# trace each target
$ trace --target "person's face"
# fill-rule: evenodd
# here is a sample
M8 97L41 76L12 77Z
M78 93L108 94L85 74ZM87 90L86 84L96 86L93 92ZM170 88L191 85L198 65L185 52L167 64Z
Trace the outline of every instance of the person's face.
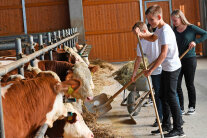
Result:
M159 25L160 19L158 16L152 15L150 12L147 16L146 14L146 19L147 17L148 23L152 26L150 27L155 28Z
M180 18L179 17L171 16L172 21L174 26L177 27L181 25L182 23Z

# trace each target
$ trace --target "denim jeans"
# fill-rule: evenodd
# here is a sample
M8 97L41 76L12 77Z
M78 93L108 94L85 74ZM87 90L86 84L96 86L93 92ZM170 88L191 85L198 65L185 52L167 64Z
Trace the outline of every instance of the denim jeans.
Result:
M159 97L160 86L161 78L161 74L157 74L159 75L151 75L153 88L154 88L155 96L155 100L158 112L158 114L161 121L163 116L162 113L162 106L161 101Z
M177 85L178 77L180 72L180 68L176 70L171 72L166 71L162 71L161 77L160 94L160 98L162 103L163 119L162 126L170 127L171 123L170 118L170 112L171 112L173 120L173 129L179 130L183 129L181 127L181 123L182 117L180 113L180 107L177 100L176 101Z
M196 72L197 61L196 57L191 57L189 58L184 58L181 60L182 68L181 66L181 71L179 75L178 80L177 92L179 97L180 105L181 109L184 110L184 101L183 92L181 87L183 75L185 77L185 81L188 93L189 103L188 107L194 107L195 109L196 101L196 92L194 84L195 70Z

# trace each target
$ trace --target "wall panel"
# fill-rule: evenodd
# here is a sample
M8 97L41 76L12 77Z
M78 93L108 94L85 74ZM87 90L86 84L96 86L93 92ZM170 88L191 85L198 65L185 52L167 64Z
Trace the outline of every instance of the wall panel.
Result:
M93 47L89 58L93 59L98 58L109 61L120 61L133 60L136 56L135 50L137 41L135 35L131 32L131 28L136 21L140 20L140 16L139 1L137 0L83 0L84 25L85 27L86 43L93 45ZM179 9L183 10L186 16L191 23L200 26L199 5L199 0L172 0L172 10L179 8ZM159 4L163 8L164 14L164 20L170 25L170 17L169 2L156 2L148 3L147 6L148 7L154 4ZM201 54L202 46L198 45L196 48L197 54ZM144 1L148 0L143 0L143 13L145 12L144 5ZM145 14L144 17L145 20Z

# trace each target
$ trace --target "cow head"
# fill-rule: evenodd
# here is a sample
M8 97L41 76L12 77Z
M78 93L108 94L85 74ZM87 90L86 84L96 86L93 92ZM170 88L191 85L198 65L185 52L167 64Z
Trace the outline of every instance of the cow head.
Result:
M76 111L72 113L72 115L67 117L65 126L64 127L64 135L63 133L64 138L79 138L77 137L86 138L93 138L94 136L92 132L85 123L82 116Z

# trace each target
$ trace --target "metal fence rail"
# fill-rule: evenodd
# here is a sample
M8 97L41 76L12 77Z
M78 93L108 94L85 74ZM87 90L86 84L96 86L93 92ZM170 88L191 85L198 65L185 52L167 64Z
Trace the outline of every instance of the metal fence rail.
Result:
M29 62L37 57L38 57L49 51L50 51L60 45L66 43L73 42L73 46L76 41L79 34L78 32L77 34L77 28L74 28L73 31L73 33L69 34L71 35L67 34L66 33L65 37L61 37L60 34L60 32L58 32L58 39L59 41L44 48L35 52L20 59L12 63L6 65L2 67L0 67L0 77L17 68ZM5 138L4 128L3 111L2 103L1 92L1 84L0 87L0 122L1 126L0 127L1 138ZM16 41L19 41L20 38L16 38ZM20 41L21 43L21 40Z

